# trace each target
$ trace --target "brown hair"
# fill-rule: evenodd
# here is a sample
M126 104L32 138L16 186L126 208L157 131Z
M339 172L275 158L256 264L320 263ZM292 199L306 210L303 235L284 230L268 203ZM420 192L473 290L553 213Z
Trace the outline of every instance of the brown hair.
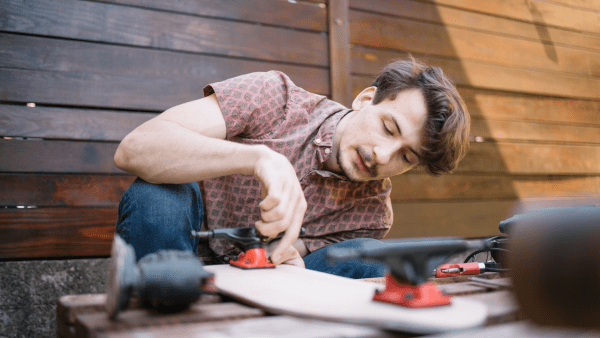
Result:
M452 171L465 155L469 147L470 117L466 107L452 82L446 77L441 69L436 67L429 67L411 57L407 60L401 60L390 63L378 75L373 84L377 89L372 104L377 104L386 99L393 100L400 91L415 88L421 90L426 102L428 114L424 128L424 138L420 157L420 165L424 166L425 170L434 175Z

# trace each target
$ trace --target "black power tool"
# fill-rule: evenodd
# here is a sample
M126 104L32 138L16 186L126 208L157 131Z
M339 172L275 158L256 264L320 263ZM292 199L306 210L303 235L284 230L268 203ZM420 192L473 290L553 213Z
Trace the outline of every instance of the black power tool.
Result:
M115 319L119 312L127 308L131 297L135 293L140 299L142 307L162 313L171 313L185 310L192 303L198 300L202 293L214 291L213 274L203 269L203 265L196 255L191 252L174 250L164 250L146 255L136 265L136 257L133 247L125 242L119 235L115 234L111 255L106 306L106 311L110 319Z

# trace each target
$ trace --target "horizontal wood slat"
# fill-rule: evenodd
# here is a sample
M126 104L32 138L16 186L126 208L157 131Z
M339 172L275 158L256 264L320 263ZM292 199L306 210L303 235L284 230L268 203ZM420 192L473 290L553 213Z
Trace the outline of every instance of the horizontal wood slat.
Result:
M0 104L0 136L22 137L56 139L84 140L119 141L126 135L138 126L149 120L158 114L76 109L66 109L42 107L31 107Z
M512 140L563 143L578 142L585 143L600 144L600 126L575 126L551 124L526 121L501 121L479 118L481 117L472 118L471 129L471 135L474 137L481 137L485 139L502 140Z
M455 172L503 173L522 174L595 174L600 173L600 146L593 146L485 142L483 143L474 143L468 154ZM9 140L0 140L0 171L7 172L29 172L92 173L125 173L114 166L113 159L117 144L106 143L51 141Z
M565 5L569 7L573 7L581 10L585 10L593 12L600 12L600 3L596 0L553 0L554 3L561 4Z
M463 87L459 89L461 96L466 104L471 115L487 119L511 121L525 121L551 123L571 125L600 126L600 113L600 101L581 100L539 96L481 90Z
M483 199L506 200L521 198L546 197L563 197L567 196L578 197L600 195L600 175L591 176L571 175L471 175L456 173L447 175L435 176L415 172L391 177L393 188L391 194L391 199L396 202L411 201L418 202L460 200L479 200Z
M317 32L309 32L237 22L179 14L161 12L152 10L101 3L67 0L23 2L15 0L7 0L0 9L0 17L6 18L0 22L0 31L15 32L119 44L192 52L218 54L227 56L324 66L328 65L327 36Z
M600 146L557 145L549 144L505 143L484 142L480 143L475 142L455 172L503 173L520 174L560 174L564 175L585 174L600 174Z
M86 173L109 174L126 174L114 165L113 160L118 143L103 143L56 141L16 140L0 139L0 172L39 173Z
M123 194L136 178L132 176L82 175L46 175L24 174L0 174L0 206L54 206L117 207Z
M534 41L492 34L473 30L434 24L355 11L350 11L350 42L356 45L389 49L446 57L460 58L465 61L478 61L500 66L516 67L531 70L549 71L586 76L600 77L600 53L555 45L544 44Z
M236 1L224 0L172 0L168 1L156 0L94 0L99 2L114 3L191 14L203 16L261 23L265 24L326 32L327 26L326 7L304 2L294 2L278 0L253 0L251 6L243 5Z
M587 32L596 34L600 33L600 17L597 12L600 11L600 4L591 0L562 0L550 2L529 0L525 1L519 0L506 0L502 1L488 0L426 0L436 4L452 6L456 8L516 19L528 22L532 22L543 25L560 27L577 31ZM573 7L555 4L557 2L567 3L575 5ZM576 8L576 6L582 7L584 8Z
M413 55L430 65L440 67L450 76L457 85L484 89L553 96L567 98L574 98L600 100L600 79L592 78L585 78L557 73L542 72L523 68L514 68L499 66L472 61L468 61L418 55ZM352 71L356 74L366 74L370 70L377 69L377 73L390 60L406 57L406 53L362 48L352 48ZM366 86L370 86L375 75L352 75L354 97ZM363 66L370 63L369 67Z
M411 203L403 202L393 204L394 218L394 223L386 238L422 237L427 236L452 236L476 238L500 235L499 222L514 215L542 208L585 206L600 206L600 200L596 198L560 198L552 199L541 198L539 199L526 199L502 201L491 200L458 202Z
M327 69L216 57L75 41L13 35L0 33L0 44L6 47L0 53L0 70L0 77L11 86L4 86L0 92L0 100L25 102L163 111L178 104L203 97L202 88L208 84L251 72L277 70L284 72L298 85L310 91L321 94L329 94L329 75Z
M93 81L99 81L112 79L118 83L123 79L138 81L137 85L148 91L151 87L145 82L159 82L164 93L161 98L169 94L169 90L185 93L195 99L203 93L197 90L212 82L224 80L235 76L258 71L279 70L287 74L298 85L310 91L321 94L329 94L329 75L326 68L298 66L288 64L235 59L134 47L129 47L87 42L0 33L0 43L4 48L0 52L0 67L73 73L94 76ZM157 94L150 91L147 95L137 94L148 100ZM134 96L129 100L137 100Z
M117 208L58 208L16 209L10 208L8 209L0 209L0 259L55 257L100 256L109 256L117 217Z
M360 0L352 0L350 4L352 9L379 13L383 15L391 15L439 24L449 27L462 27L505 36L519 37L535 41L542 41L551 45L543 47L548 50L552 49L554 44L570 46L575 46L579 48L600 51L600 36L584 33L538 24L500 17L490 13L484 14L480 12L468 11L458 8L408 0L379 0L376 7L369 2Z

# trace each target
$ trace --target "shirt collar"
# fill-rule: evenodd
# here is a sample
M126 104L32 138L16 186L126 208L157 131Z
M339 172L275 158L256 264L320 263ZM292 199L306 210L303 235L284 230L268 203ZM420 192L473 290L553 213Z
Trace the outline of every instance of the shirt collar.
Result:
M316 136L311 143L316 147L317 159L317 171L321 173L323 176L327 176L331 175L345 178L345 176L338 175L322 169L325 161L327 161L332 155L332 149L336 127L342 118L353 110L347 108L332 115L326 119L319 129Z

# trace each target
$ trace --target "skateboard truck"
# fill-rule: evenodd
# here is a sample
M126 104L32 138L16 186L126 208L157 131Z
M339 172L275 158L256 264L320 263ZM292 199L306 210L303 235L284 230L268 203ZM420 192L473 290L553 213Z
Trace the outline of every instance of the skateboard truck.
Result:
M161 313L172 313L184 310L192 303L199 299L203 292L215 292L214 282L214 274L203 269L203 265L196 255L191 252L175 250L164 250L144 256L137 264L134 248L126 242L116 233L112 245L106 305L105 309L110 319L114 320L119 312L127 308L132 294L137 294L143 307Z
M465 251L469 248L468 244L465 240L457 238L425 238L421 239L414 239L383 241L384 245L368 243L358 248L335 248L328 250L326 256L329 262L335 262L352 259L362 259L379 261L385 264L390 268L386 278L386 286L384 291L376 291L373 300L400 305L411 308L431 307L447 305L451 303L450 297L444 294L432 283L426 282L433 269L445 261L451 255Z
M236 260L230 260L229 263L232 266L244 269L257 269L274 268L275 264L271 263L268 259L263 244L267 239L258 233L257 229L253 227L240 227L238 228L220 228L207 231L196 231L192 230L190 234L191 238L211 239L227 239L232 240L241 247L242 253L238 256ZM304 235L305 231L303 226L299 235ZM284 234L282 233L273 239L279 238Z

